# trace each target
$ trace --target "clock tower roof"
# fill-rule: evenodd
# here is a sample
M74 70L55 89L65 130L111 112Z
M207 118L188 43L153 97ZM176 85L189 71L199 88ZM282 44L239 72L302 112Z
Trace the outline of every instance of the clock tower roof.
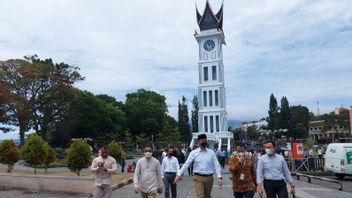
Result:
M206 5L204 10L203 15L200 14L197 7L196 8L197 22L201 31L205 30L216 29L222 29L223 27L223 3L217 14L214 14L213 10L212 10L208 0L206 2Z

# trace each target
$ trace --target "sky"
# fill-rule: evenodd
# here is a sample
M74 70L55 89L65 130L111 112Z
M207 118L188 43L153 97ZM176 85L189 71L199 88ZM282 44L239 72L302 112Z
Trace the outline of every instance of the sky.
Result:
M170 115L177 118L177 104L183 95L189 100L190 109L193 96L197 93L198 73L197 69L198 55L198 45L192 34L197 29L195 4L202 13L206 0L131 0L127 1L117 0L0 0L1 9L0 16L0 61L12 58L20 58L26 55L38 54L40 58L51 58L56 62L63 62L80 67L85 80L76 84L78 88L88 90L96 94L107 94L123 101L127 93L143 88L155 91L166 96ZM320 113L331 112L337 106L352 106L352 84L350 80L352 72L352 0L225 0L224 5L224 30L227 44L224 48L225 77L227 93L227 106L228 118L245 121L257 120L267 115L270 94L274 93L278 100L283 96L287 97L291 105L306 105L312 112L317 113L317 101L319 101ZM209 0L213 10L217 12L223 0Z

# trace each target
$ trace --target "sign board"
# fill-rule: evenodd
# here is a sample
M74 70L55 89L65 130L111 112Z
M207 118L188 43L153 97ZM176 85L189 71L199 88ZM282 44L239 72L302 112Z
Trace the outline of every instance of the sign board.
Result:
M297 143L292 143L292 155L293 159L300 159L304 158L304 143L300 143L296 142Z
M352 164L352 148L346 148L346 154L347 164Z
M292 149L292 144L291 143L287 143L287 149L291 151Z

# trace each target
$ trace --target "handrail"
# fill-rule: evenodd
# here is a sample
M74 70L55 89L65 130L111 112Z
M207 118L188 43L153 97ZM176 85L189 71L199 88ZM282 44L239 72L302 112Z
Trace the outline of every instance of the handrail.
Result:
M305 177L309 178L308 179L308 183L311 183L311 179L315 179L319 180L333 183L337 183L339 186L338 190L343 191L343 186L342 182L339 181L334 179L326 178L317 176L309 175L297 172L293 172L295 173L291 173L297 177L297 180L300 180L300 176Z

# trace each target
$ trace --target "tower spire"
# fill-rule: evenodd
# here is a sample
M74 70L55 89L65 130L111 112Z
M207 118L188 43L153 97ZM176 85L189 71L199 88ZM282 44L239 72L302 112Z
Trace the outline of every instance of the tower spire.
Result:
M222 5L219 11L215 15L210 5L209 0L207 0L203 14L203 15L200 14L197 7L197 3L196 6L196 8L197 22L201 31L205 30L216 29L222 29L223 25L223 5L224 1L222 1Z

